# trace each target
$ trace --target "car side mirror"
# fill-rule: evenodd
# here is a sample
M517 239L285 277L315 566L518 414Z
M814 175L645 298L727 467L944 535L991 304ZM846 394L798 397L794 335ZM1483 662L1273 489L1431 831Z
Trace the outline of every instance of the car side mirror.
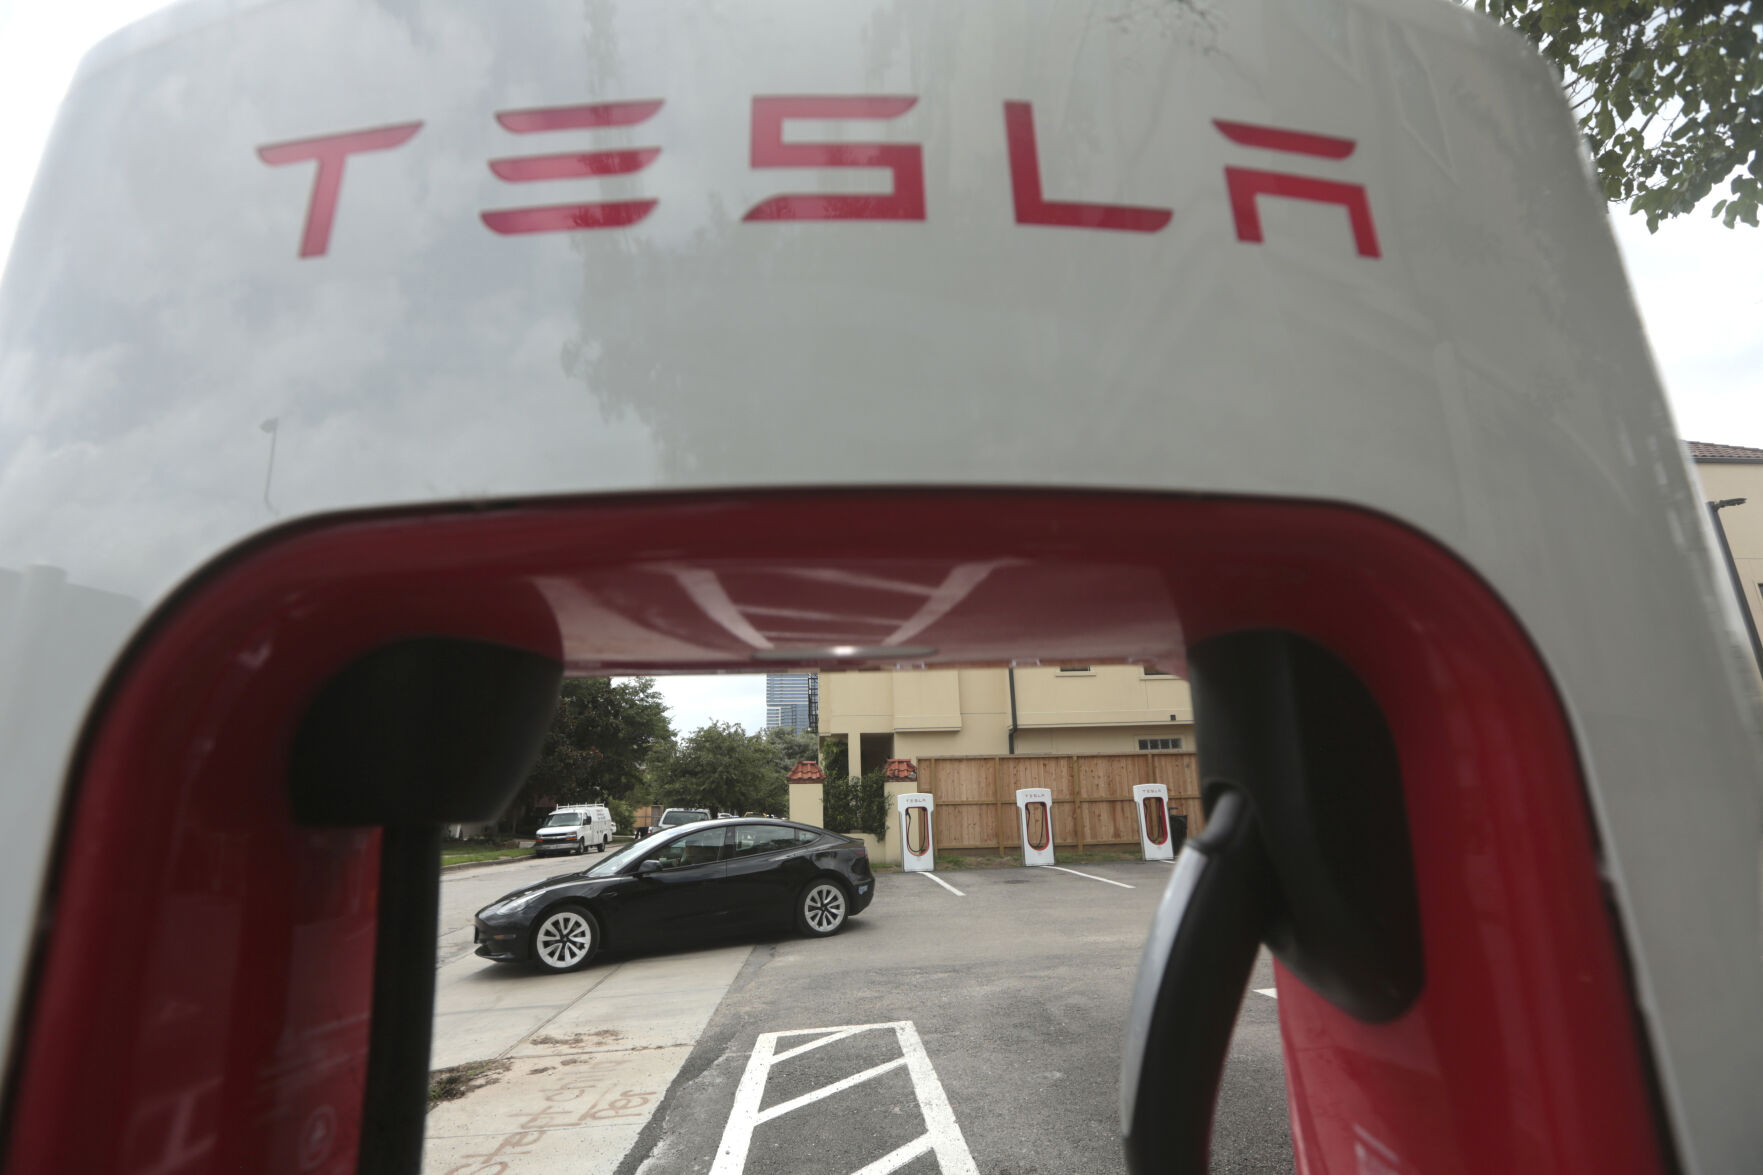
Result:
M652 874L660 871L664 867L661 862L653 859L647 859L640 862L636 871L638 876L643 876Z

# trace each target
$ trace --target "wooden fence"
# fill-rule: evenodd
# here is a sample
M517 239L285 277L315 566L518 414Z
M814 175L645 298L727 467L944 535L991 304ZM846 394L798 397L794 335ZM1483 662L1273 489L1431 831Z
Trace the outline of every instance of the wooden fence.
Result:
M936 842L939 850L1015 851L1019 845L1015 791L1040 786L1052 790L1055 845L1072 848L1136 846L1139 840L1131 788L1138 784L1163 783L1168 789L1171 813L1187 816L1189 836L1204 827L1194 752L1160 752L1156 753L1112 754L923 757L917 760L918 788L935 796Z

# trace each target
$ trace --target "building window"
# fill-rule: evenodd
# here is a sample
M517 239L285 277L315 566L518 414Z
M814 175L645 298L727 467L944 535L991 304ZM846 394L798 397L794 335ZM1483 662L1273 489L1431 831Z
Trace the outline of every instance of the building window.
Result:
M1062 674L1088 674L1092 672L1092 668L1086 664L1081 666L1063 666L1059 667L1058 672Z
M1142 676L1149 677L1172 677L1176 676L1168 671L1164 671L1151 666L1141 666Z
M818 679L816 674L767 674L766 679L766 728L788 727L800 732L815 732L818 725Z
M1138 743L1138 749L1142 751L1181 750L1183 746L1183 737L1162 737L1160 738L1139 738Z

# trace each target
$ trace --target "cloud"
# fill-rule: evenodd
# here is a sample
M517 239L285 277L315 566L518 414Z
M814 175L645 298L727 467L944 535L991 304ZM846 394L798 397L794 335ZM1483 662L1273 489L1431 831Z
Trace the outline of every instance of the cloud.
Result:
M1742 226L1730 230L1700 210L1662 225L1657 234L1648 234L1642 221L1613 208L1617 238L1681 435L1691 440L1763 446L1763 231Z
M0 106L7 114L0 122L0 268L4 262L60 102L86 49L112 32L167 5L165 0L82 0L72 5L61 0L15 0L0 3Z
M736 723L752 733L764 729L765 711L765 679L763 675L711 675L698 676L658 677L657 684L668 706L676 734L683 738L713 721Z

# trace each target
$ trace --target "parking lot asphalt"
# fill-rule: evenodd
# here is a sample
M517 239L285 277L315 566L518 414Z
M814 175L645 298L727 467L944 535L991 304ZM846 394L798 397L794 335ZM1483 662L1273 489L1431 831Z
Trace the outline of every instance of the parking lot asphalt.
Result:
M667 1175L880 1175L884 1172L1008 1175L1125 1171L1118 1136L1119 1064L1128 1003L1147 927L1171 870L1167 863L1116 863L1057 870L1012 868L879 876L876 902L832 939L777 937L598 962L581 973L549 975L479 960L471 953L471 912L511 888L593 863L569 857L457 872L442 883L434 1067L502 1056L512 1065L489 1086L432 1113L426 1169ZM1211 1169L1216 1172L1292 1171L1275 998L1271 963L1261 958L1238 1017L1215 1122ZM644 1103L607 1121L552 1122L558 1098L597 1097L596 1076L609 1096L642 1094Z
M831 940L779 939L757 943L640 1139L619 1167L619 1175L798 1175L886 1171L1039 1175L1125 1171L1118 1135L1119 1067L1127 1008L1145 934L1171 867L1160 862L1081 866L1085 876L1044 869L973 870L942 875L962 897L919 874L883 874L874 906ZM1213 1172L1292 1171L1275 999L1250 991L1239 1015L1214 1127ZM1259 960L1251 988L1273 988L1271 962ZM954 1127L938 1124L941 1103ZM840 1036L825 1030L871 1026Z

